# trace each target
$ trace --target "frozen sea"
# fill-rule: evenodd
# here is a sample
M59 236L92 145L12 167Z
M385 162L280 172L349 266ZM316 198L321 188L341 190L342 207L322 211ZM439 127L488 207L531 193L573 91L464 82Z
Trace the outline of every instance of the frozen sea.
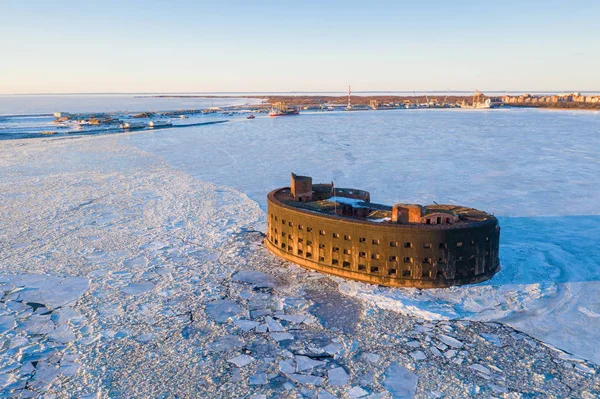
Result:
M286 118L234 118L224 124L100 136L11 140L0 142L0 263L0 395L10 391L33 396L50 386L59 394L79 390L82 397L161 396L191 397L202 391L207 397L288 392L282 397L428 397L500 396L545 392L551 397L593 397L599 393L600 335L600 113L499 108L495 110L416 110L308 113ZM267 254L251 231L265 229L266 193L288 183L291 172L312 175L314 180L369 190L374 202L458 203L495 213L501 223L501 271L491 280L477 285L434 290L384 288L310 273ZM445 378L421 378L437 372ZM161 383L144 375L160 376Z
M122 137L123 142L160 156L171 164L200 180L228 186L245 193L265 210L267 193L270 189L287 185L290 171L313 176L314 181L333 182L340 187L362 188L371 192L372 201L389 204L399 202L464 204L493 213L499 218L501 229L501 272L490 281L478 285L441 290L388 289L357 283L342 284L343 292L374 302L383 307L431 318L461 318L502 321L544 341L600 363L600 138L600 113L524 109L460 110L408 110L369 112L310 113L288 118L258 118L252 121L239 120L223 125L178 131L176 135L148 134Z

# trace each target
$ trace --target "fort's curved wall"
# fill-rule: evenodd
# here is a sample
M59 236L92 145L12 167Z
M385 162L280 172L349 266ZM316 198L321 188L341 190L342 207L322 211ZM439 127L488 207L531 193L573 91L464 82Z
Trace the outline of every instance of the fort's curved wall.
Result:
M493 217L481 222L452 225L438 225L377 223L321 214L287 205L276 198L276 192L290 188L283 188L271 192L268 196L268 229L265 244L270 251L285 259L311 269L361 281L389 286L431 288L479 282L491 278L499 269L498 249L499 245L499 229L497 220Z

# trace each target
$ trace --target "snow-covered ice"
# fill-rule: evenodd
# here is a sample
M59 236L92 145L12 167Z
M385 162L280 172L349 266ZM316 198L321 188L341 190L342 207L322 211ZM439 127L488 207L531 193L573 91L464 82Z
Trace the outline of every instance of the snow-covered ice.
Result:
M175 133L153 132L115 136L0 142L0 219L3 223L0 238L0 396L10 392L64 396L63 392L80 392L82 397L236 396L347 397L431 396L440 397L523 395L538 392L559 397L598 395L598 357L598 268L600 232L597 208L599 197L597 115L590 113L503 110L477 113L459 111L307 114L298 119L241 121L219 126L180 130ZM289 170L312 175L318 181L335 180L336 186L370 189L373 200L386 203L398 201L463 203L496 213L502 226L501 272L488 283L442 290L387 289L324 276L281 261L266 252L256 231L265 228L264 200L267 190L287 184ZM434 131L442 147L430 149L426 169L420 147ZM460 148L461 156L447 157L447 145Z

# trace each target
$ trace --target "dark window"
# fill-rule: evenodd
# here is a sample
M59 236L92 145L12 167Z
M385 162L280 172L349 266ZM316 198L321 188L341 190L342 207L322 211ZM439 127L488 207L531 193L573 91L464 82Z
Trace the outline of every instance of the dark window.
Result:
M444 258L438 258L438 263L446 263Z
M429 249L431 248L431 244L430 243L427 243L423 244L423 246L425 249Z
M361 252L363 251L359 252L359 257L361 258L365 258L366 256L366 252Z
M437 271L437 277L444 277L444 272L442 271Z
M373 245L379 245L380 241L381 240L375 239L373 239L372 242Z
M412 243L408 242L405 242L404 244L404 248L412 248Z
M391 262L395 262L397 261L397 257L392 255L393 256L389 256L389 261Z
M333 233L333 238L339 238L339 233Z
M463 245L463 243L461 242L457 242L456 246L458 247L462 247Z
M303 250L299 249L297 251L298 255L302 255L303 254Z
M290 247L289 244L287 248L288 248L288 252L289 250L290 252L294 250L293 249L291 245Z
M282 231L281 234L282 237L285 237L286 235L284 231Z
M284 249L286 248L286 245L283 241L281 244L281 248Z
M303 242L303 238L298 238L298 243L302 243Z
M408 257L404 257L404 262L406 263L410 263L412 262L412 258Z
M409 270L403 270L403 274L402 272L403 277L410 277L411 275L411 271Z
M319 233L319 234L324 236L326 234L324 230L320 230Z
M447 244L443 243L440 243L439 246L440 249L447 249Z
M281 220L283 225L287 224L286 223L285 219L283 219Z
M312 245L312 241L311 240L307 240L306 243L308 245Z
M350 262L344 261L342 265L343 267L348 268L350 267Z
M325 247L325 244L319 244L319 248L322 249L326 248Z
M278 240L276 239L275 238L274 242L277 246L278 243Z
M371 273L378 273L379 270L377 266L372 266L370 269Z
M424 258L423 263L427 264L431 264L431 258Z
M446 223L449 224L451 223L451 219L450 218L446 218Z
M292 240L293 239L293 235L289 234L288 237L288 239Z
M442 224L442 217L437 217L437 224Z
M293 228L294 224L293 222L289 222L288 224L291 228L292 226Z
M278 231L275 227L274 232L276 234L278 234Z
M304 229L303 225L298 225L298 229L300 230L304 230Z
M362 243L366 242L366 238L364 237L360 237L359 240L360 243Z
M339 248L337 247L332 247L332 252L335 253L339 253Z
M380 259L379 258L379 254L372 254L371 257L371 259L376 260Z
M276 222L278 219L278 217L276 216L274 218Z
M366 271L366 266L362 264L359 264L358 266L358 270L364 271L365 269Z
M422 277L424 278L428 278L430 277L430 273L429 272L423 271L422 273Z
M398 242L394 241L393 241L391 242L390 243L390 247L396 247L398 246Z
M344 235L344 240L351 241L351 236L349 235Z
M429 218L426 219L426 224L429 224L427 225L431 224L431 219Z
M388 269L388 274L391 275L395 275L397 274L397 270L395 269Z
M319 260L320 262L324 262L324 257L323 256L319 256Z
M306 230L307 232L311 232L312 230L312 228L311 227L307 227Z
M344 248L343 253L347 255L351 255L351 249L345 249Z
M339 263L340 262L336 259L332 259L332 265L338 265Z
M308 252L306 254L307 259L308 258L312 258L312 253Z

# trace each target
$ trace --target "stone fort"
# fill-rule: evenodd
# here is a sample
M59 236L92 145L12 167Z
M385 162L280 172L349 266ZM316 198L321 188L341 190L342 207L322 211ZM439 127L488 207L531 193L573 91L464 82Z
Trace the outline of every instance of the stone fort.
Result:
M430 288L435 288L481 282L490 278L499 270L499 246L500 228L495 217L483 211L456 205L422 205L401 203L390 206L371 203L369 193L363 190L334 187L333 183L313 184L311 177L292 174L290 187L280 188L268 193L268 229L265 244L272 253L307 268L355 280L388 286Z

